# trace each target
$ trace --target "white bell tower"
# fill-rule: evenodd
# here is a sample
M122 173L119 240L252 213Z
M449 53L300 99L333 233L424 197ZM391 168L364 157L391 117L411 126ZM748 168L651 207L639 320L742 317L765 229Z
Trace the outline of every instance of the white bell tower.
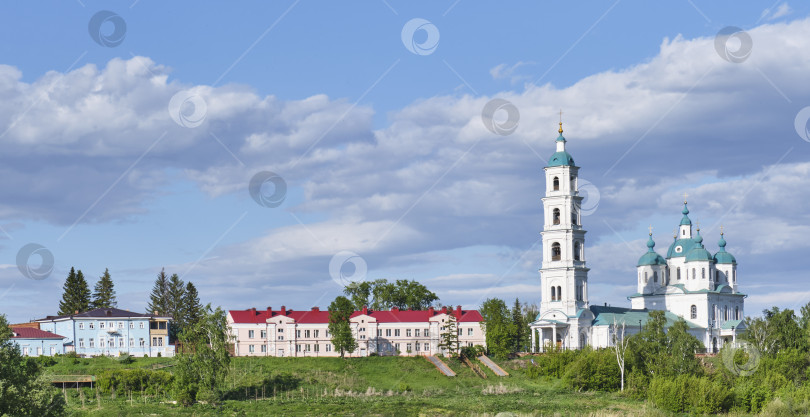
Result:
M571 317L575 316L579 310L588 307L588 284L587 275L588 269L585 262L585 231L581 224L580 209L583 198L578 191L578 167L574 165L574 160L565 149L566 140L562 135L562 122L560 122L559 136L556 140L556 150L545 168L546 184L546 193L543 199L544 211L544 228L542 233L543 261L540 269L542 290L541 311L557 310Z

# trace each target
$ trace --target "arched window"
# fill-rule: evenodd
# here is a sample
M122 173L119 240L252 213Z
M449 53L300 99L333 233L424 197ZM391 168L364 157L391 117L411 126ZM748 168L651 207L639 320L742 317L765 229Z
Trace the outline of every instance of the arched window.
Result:
M579 242L575 242L574 245L574 260L578 261L581 260L581 253L580 255L581 249L581 245Z
M558 208L554 208L553 211L553 224L555 225L559 225L560 223L560 209Z
M560 301L562 297L562 293L561 286L558 286L557 289L557 293L558 301Z
M648 272L645 271L644 274L644 283L646 284L648 281Z
M578 225L577 218L576 210L575 207L571 214L571 221L572 225Z
M714 321L716 320L717 306L718 305L713 305L712 308L712 321Z
M702 279L705 279L706 277L706 269L704 268L702 268Z
M676 271L677 276L677 280L680 281L681 279L681 269L679 266Z
M739 308L737 305L735 308L734 316L735 320L740 320L740 317Z
M552 261L559 261L561 258L561 247L559 243L555 242L556 243L553 243L551 248L552 256Z
M733 279L733 283L736 284L736 270L733 270L732 273Z
M692 278L693 280L696 279L696 269L694 268L692 268Z
M691 319L697 319L697 309L696 305L692 305L691 308L691 316L690 314Z
M554 191L558 191L560 186L560 182L558 177L554 177L553 182L553 189Z
M724 320L729 320L729 310L728 306L725 306L724 311Z
M716 270L715 277L715 282L719 283L720 281L720 271L718 270Z
M658 276L657 271L654 271L653 276L654 283L658 283Z
M556 293L556 287L552 286L551 289L551 301L556 301L557 298Z

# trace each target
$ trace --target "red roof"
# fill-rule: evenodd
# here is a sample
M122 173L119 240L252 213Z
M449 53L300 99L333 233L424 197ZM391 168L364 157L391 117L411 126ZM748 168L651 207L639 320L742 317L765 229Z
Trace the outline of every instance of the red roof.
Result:
M28 327L11 327L11 329L14 334L13 338L38 339L48 339L53 338L58 339L62 339L65 337L60 335L34 328Z
M288 309L284 315L280 310L259 310L250 309L246 310L230 310L229 313L235 323L265 323L268 318L279 317L288 317L299 323L328 323L329 317L329 311L312 310L298 311ZM428 322L431 317L442 314L442 310L438 309L422 310L401 310L393 309L384 311L376 311L368 310L366 314L381 323L392 322ZM448 309L447 312L455 313L458 322L480 322L484 319L477 310L460 310L460 318L457 310ZM363 311L355 311L351 317L362 315Z

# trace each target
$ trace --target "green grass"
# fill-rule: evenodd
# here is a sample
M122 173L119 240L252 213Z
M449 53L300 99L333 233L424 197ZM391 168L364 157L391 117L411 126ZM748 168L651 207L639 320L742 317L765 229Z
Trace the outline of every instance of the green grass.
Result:
M233 358L231 371L227 379L229 398L219 410L203 404L185 408L172 404L170 398L141 397L134 395L132 399L99 394L89 389L66 389L66 395L72 412L78 416L137 415L339 415L344 416L366 415L397 416L426 415L495 415L502 412L510 412L516 415L660 415L655 411L646 409L645 404L614 393L578 393L567 388L557 379L529 379L524 376L525 361L515 360L498 363L512 376L501 378L482 366L488 378L483 380L458 360L444 359L457 374L454 378L444 376L426 359L419 357L369 357L348 359L330 358ZM172 362L169 358L139 358L128 366L109 358L79 359L79 364L65 362L46 368L49 374L79 374L96 373L104 369L144 367Z
M130 364L122 363L118 358L110 357L82 358L75 358L60 356L55 358L56 364L45 368L45 373L55 375L94 375L102 371L111 369L146 368L175 363L173 358L157 358L153 357L145 358L135 358L134 362Z

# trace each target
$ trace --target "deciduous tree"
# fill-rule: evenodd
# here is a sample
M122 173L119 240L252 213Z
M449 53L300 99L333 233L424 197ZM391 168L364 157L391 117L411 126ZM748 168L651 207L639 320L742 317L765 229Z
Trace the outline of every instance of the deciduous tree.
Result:
M185 405L189 405L197 401L204 401L210 404L216 404L223 399L226 386L225 382L229 369L230 358L228 347L230 339L225 312L219 307L214 311L208 303L197 322L186 328L180 337L182 349L177 356L177 364L175 372L175 388L177 393L178 401Z
M351 331L350 318L354 311L354 307L351 301L343 296L339 296L329 305L329 321L328 328L331 335L331 340L336 350L340 352L341 359L343 358L346 352L354 352L358 346Z

